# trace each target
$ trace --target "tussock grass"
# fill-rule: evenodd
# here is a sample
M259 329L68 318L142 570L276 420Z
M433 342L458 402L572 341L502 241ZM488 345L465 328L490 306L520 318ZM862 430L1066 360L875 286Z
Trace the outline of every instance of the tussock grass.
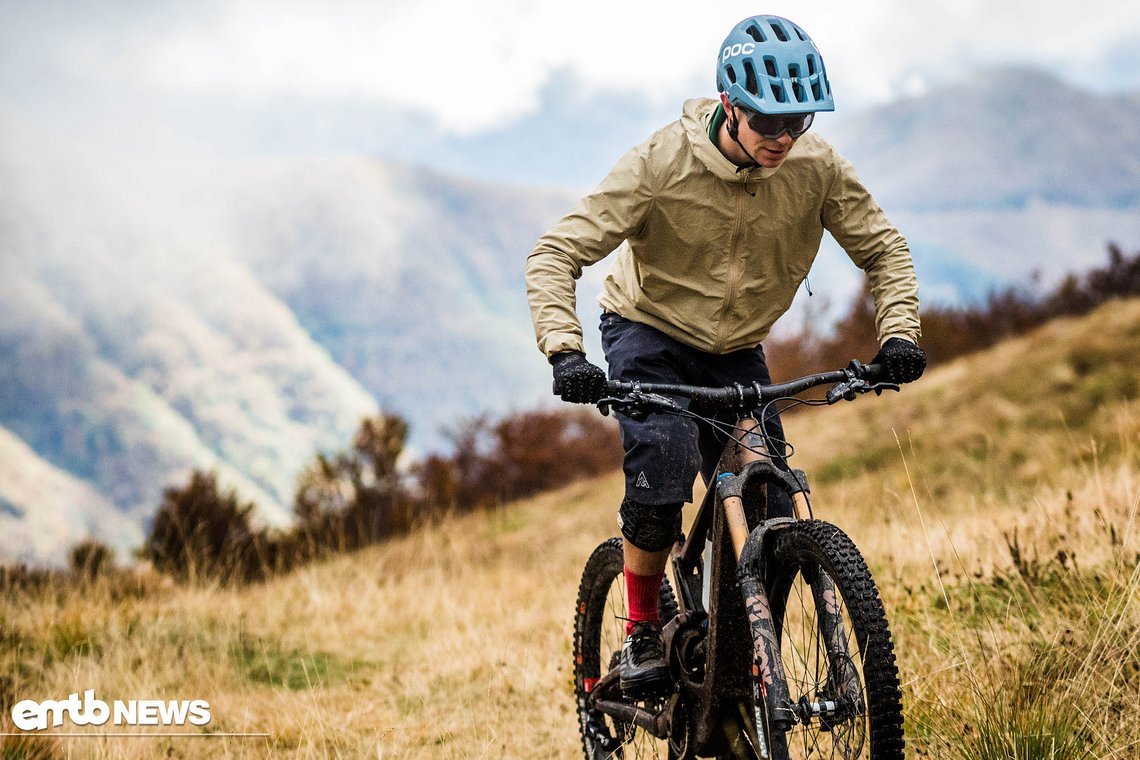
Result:
M935 370L903 394L792 416L786 425L800 452L794 463L812 473L817 516L845 527L870 560L892 622L903 679L909 745L917 758L1126 758L1140 755L1140 580L1140 399L1140 301L1110 304L1085 319L1053 323L1028 336ZM615 474L487 513L450 518L410 535L246 588L178 586L144 569L82 581L56 577L43 587L10 588L0 604L0 721L15 700L58 698L93 687L101 699L207 699L214 717L209 731L268 733L266 738L163 738L5 739L1 757L193 757L570 758L580 756L572 700L570 650L571 615L581 566L597 542L617 532L613 515L623 487Z

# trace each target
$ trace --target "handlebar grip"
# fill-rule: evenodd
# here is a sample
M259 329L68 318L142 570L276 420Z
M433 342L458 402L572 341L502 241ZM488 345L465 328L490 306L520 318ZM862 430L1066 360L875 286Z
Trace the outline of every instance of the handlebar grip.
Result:
M863 377L870 381L885 380L886 368L884 364L868 364L864 366L864 372Z

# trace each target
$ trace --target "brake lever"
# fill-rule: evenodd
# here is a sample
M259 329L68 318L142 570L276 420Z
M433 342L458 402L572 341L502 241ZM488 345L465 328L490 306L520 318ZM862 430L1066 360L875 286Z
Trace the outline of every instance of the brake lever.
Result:
M901 391L900 386L894 383L884 382L872 384L861 378L854 378L831 387L826 396L826 400L829 405L836 403L841 400L854 400L858 394L865 394L873 391L880 397L884 390Z
M638 391L633 391L624 396L605 397L599 400L597 406L603 415L608 416L611 410L618 411L637 421L642 421L655 411L679 411L680 407L671 399L663 395Z
M888 390L900 392L901 388L899 384L887 382L880 382L869 386L865 392L870 391L874 391L877 396L881 396L884 390Z

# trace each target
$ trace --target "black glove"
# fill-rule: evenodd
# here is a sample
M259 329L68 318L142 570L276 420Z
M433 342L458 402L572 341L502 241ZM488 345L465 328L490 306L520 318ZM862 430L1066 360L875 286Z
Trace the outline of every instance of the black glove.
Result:
M926 367L926 354L919 346L905 339L894 337L887 340L871 363L883 365L884 373L884 380L899 384L913 382L921 377Z
M596 403L604 395L607 378L604 371L587 360L584 353L577 351L565 351L557 353L550 357L554 376L553 392L565 401L576 403Z

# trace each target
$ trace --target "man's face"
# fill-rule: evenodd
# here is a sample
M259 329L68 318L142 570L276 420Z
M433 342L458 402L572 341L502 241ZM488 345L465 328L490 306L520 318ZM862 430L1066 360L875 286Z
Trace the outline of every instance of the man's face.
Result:
M731 109L734 118L738 125L738 138L748 152L760 165L769 168L776 168L783 162L797 138L811 126L815 114L803 114L792 116L762 116L740 106L735 106L728 102L727 96L722 93L722 102L727 110ZM766 136L774 133L778 136L772 137Z
M776 138L769 138L762 135L752 129L747 120L748 112L740 107L736 107L737 119L739 124L738 131L738 138L745 148L760 165L767 168L775 168L781 165L796 140L788 132L784 132Z

